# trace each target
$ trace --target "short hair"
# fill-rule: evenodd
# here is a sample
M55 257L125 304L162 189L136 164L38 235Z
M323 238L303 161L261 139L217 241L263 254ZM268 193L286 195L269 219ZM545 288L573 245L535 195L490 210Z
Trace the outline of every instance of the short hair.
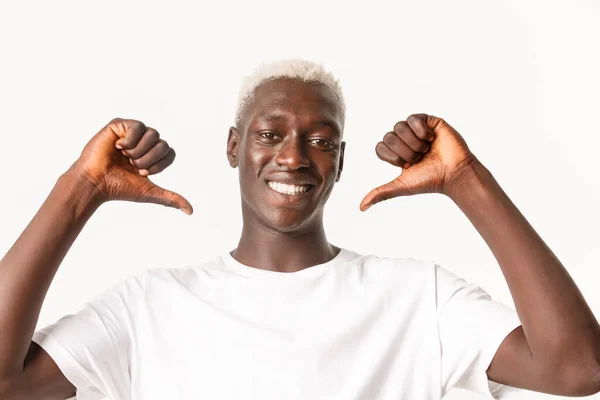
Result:
M268 63L264 63L254 70L252 74L244 78L239 94L238 99L235 122L239 129L241 125L242 119L249 105L253 100L256 89L265 82L281 78L288 78L310 83L319 83L324 85L331 89L337 97L342 117L342 124L345 120L346 107L340 83L337 79L320 64L302 59L286 59Z

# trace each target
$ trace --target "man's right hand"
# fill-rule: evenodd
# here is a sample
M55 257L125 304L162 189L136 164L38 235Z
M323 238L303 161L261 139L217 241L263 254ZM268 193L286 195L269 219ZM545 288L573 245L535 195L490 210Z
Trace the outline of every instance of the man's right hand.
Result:
M96 134L84 148L80 157L72 166L76 173L80 173L84 177L97 189L102 201L121 200L159 204L179 209L188 214L194 212L191 204L179 194L162 188L156 185L148 179L148 175L159 173L170 165L175 160L175 152L164 140L160 139L159 134L155 129L147 127L140 121L117 118L113 120Z
M192 206L179 194L160 188L148 179L148 175L159 173L173 162L175 153L164 140L160 140L157 132L138 121L115 119L97 133L84 148L80 156L60 178L44 203L23 232L0 262L0 279L2 286L0 293L0 326L2 330L0 337L0 399L65 399L73 396L75 387L66 377L56 363L44 349L32 341L43 300L60 264L87 221L102 202L113 200L123 200L155 203L177 208L191 215Z

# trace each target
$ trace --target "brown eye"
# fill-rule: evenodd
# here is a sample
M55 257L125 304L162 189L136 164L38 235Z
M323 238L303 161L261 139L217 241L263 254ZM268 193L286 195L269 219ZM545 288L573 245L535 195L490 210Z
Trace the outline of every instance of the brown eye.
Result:
M275 138L275 133L271 132L264 132L260 133L260 136L266 139L271 140Z
M335 146L336 145L332 142L327 140L321 139L314 139L310 141L319 147L330 149L334 148Z

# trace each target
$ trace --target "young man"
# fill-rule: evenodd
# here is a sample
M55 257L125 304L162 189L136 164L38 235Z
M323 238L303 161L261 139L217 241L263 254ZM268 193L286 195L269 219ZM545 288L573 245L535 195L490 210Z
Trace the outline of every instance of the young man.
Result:
M228 135L227 157L231 166L239 169L244 227L237 248L209 263L191 267L148 270L129 277L85 305L84 309L34 333L42 302L58 266L86 222L103 202L114 200L153 202L192 212L192 207L182 196L156 186L147 177L169 167L176 154L155 130L133 120L114 120L93 137L71 168L62 176L28 227L0 263L0 399L64 399L76 393L79 399L283 399L440 399L452 386L462 387L488 395L499 386L491 382L562 395L586 395L600 391L600 327L569 275L459 135L445 120L424 114L414 115L394 125L375 149L380 159L405 169L397 179L368 193L360 207L363 211L380 201L402 195L437 192L449 196L472 222L495 255L511 291L518 313L491 300L483 291L429 262L364 256L328 243L323 224L323 208L336 181L340 180L344 158L344 102L338 82L318 65L300 61L274 63L258 70L242 89L236 123Z

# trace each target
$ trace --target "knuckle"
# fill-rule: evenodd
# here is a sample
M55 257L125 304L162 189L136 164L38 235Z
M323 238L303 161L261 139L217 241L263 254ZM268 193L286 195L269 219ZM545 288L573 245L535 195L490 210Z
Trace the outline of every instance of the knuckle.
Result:
M163 153L168 151L169 147L168 143L167 142L163 140L159 140L155 146L156 146L157 150L158 150Z
M127 130L137 130L142 129L145 127L143 123L141 121L135 120L128 120L129 129Z
M117 124L123 121L123 119L119 117L116 117L112 119L109 123L109 125Z
M174 162L175 156L175 155L173 151L170 151L173 149L170 149L167 154L164 158L168 164L169 165Z
M407 118L408 124L411 128L411 129L414 133L418 137L422 136L427 130L427 126L423 117L419 114L413 114Z
M145 134L149 136L153 139L158 139L160 138L160 134L159 133L156 129L152 128L148 128L146 133Z
M404 131L409 128L407 121L398 121L394 126L394 131L398 133Z
M383 143L388 144L388 145L393 143L395 139L395 133L393 132L389 132L385 134L383 138Z
M174 160L174 157L170 151L163 159L166 167L172 164Z
M418 124L422 122L422 115L420 114L412 114L407 117L407 121L409 124L413 123Z

